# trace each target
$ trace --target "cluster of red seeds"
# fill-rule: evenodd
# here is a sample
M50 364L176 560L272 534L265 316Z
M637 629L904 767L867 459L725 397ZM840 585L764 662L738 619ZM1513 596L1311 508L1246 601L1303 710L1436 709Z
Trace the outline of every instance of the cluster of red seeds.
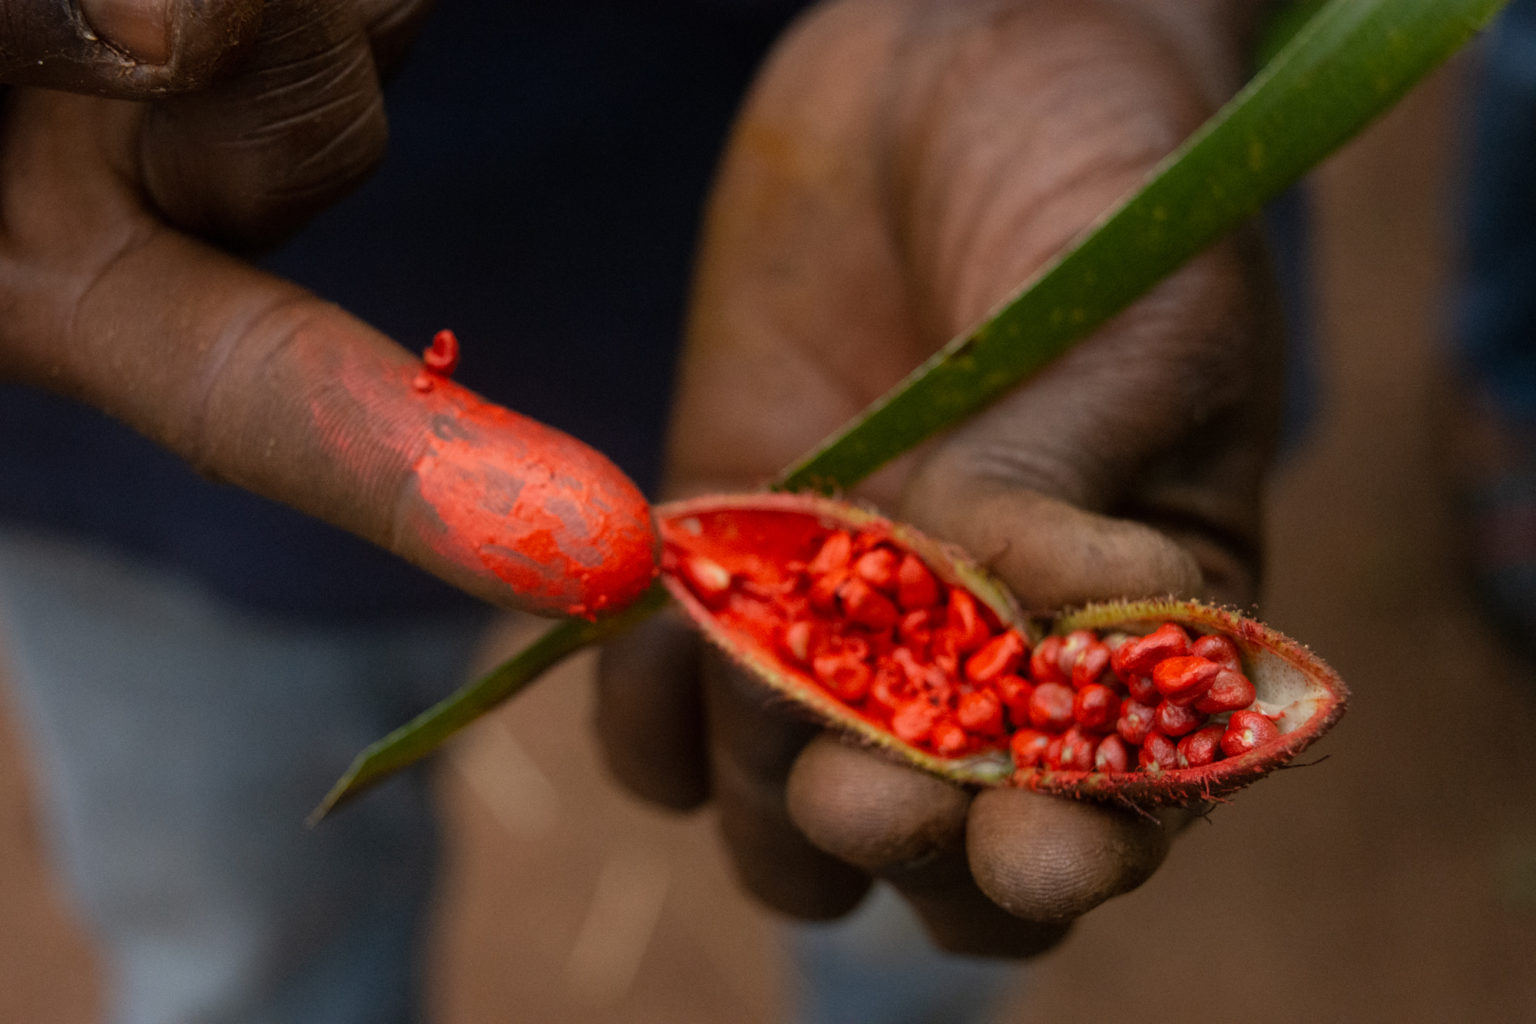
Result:
M782 565L778 579L740 578L706 557L686 556L678 567L688 588L708 607L722 609L729 599L771 609L771 633L780 654L849 708L912 745L948 758L1008 745L1017 768L1040 766L1062 770L1117 772L1197 767L1246 752L1278 736L1276 723L1253 707L1255 692L1232 642L1221 635L1191 636L1172 622L1143 637L1086 631L1048 637L1034 647L963 588L945 584L917 557L874 532L837 531L828 534L810 560Z

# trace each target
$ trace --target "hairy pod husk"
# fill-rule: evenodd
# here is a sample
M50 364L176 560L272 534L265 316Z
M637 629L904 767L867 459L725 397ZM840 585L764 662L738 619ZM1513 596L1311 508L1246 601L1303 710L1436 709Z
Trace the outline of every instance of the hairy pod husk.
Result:
M1304 647L1255 620L1194 601L1166 599L1103 602L1059 614L1025 615L1007 588L960 550L861 506L805 493L699 497L656 507L665 584L708 638L728 656L810 715L903 762L964 785L1009 786L1137 806L1186 805L1219 798L1286 764L1340 718L1348 692L1336 673ZM1161 628L1160 636L1225 637L1231 646L1205 641L1235 655L1255 697L1243 714L1263 728L1234 737L1213 763L1186 765L1152 753L1172 749L1177 736L1147 743L1136 731L1105 724L1103 702L1128 708L1138 685L1151 692L1150 674L1125 683L1107 661L1114 652ZM1157 674L1175 714L1225 728L1236 712L1208 687L1216 669L1189 655ZM1184 694L1184 680L1193 680L1199 692Z

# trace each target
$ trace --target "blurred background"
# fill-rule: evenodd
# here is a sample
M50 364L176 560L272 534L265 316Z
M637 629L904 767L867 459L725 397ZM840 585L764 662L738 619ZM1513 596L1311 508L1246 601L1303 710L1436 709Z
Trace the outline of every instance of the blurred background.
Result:
M1269 574L1260 614L1331 661L1355 691L1354 705L1340 726L1302 759L1322 763L1273 776L1187 830L1164 869L1142 889L1089 915L1063 949L1021 970L997 1021L1097 1021L1132 1013L1141 1024L1189 1019L1378 1021L1536 1020L1536 674L1483 621L1466 582L1452 482L1456 466L1449 386L1436 348L1445 326L1467 61L1443 71L1311 178L1313 306L1311 429L1273 476ZM431 965L437 1024L781 1021L797 982L772 920L737 893L706 816L678 819L627 801L605 780L589 736L590 693L579 661L469 732L438 767L450 852ZM71 1024L97 1020L100 993L92 954L51 881L33 824L27 742L0 712L0 1021ZM488 662L517 647L523 634L511 623L484 653Z

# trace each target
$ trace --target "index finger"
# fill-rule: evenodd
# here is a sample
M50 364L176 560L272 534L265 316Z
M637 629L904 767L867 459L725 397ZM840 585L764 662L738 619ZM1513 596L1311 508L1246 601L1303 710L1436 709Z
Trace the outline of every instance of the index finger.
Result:
M0 354L21 379L80 397L181 454L203 472L288 504L359 534L486 600L543 614L594 615L622 607L643 592L654 576L654 535L644 497L607 459L571 437L487 401L441 376L419 382L420 360L339 308L160 225L136 210L101 150L115 133L132 132L119 105L58 93L18 95L13 125L42 117L52 130L14 133L19 143L4 155L5 208L17 211L0 242L0 304L11 314L0 328Z

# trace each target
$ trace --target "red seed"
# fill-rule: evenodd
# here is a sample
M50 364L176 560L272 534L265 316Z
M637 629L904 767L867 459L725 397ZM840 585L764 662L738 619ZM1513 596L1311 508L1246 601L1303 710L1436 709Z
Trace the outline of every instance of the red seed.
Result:
M965 590L951 587L946 618L945 631L954 638L956 650L961 653L968 653L981 647L991 637L991 632L980 611L974 598Z
M430 345L423 353L422 360L425 367L431 374L442 377L449 377L457 366L460 355L460 347L454 331L443 329L435 334Z
M1047 637L1038 644L1031 653L1029 659L1029 676L1035 683L1052 682L1065 682L1069 680L1069 674L1062 672L1059 663L1063 639L1059 636L1053 635Z
M1116 630L1104 634L1100 639L1110 650L1112 654L1127 642L1137 638L1127 633Z
M1221 741L1221 749L1229 756L1239 756L1279 737L1280 733L1277 724L1259 711L1244 710L1233 713Z
M815 556L807 566L807 572L813 576L821 576L847 567L852 555L853 543L851 535L847 531L839 530L828 535Z
M1094 755L1094 770L1113 773L1125 772L1129 769L1130 759L1129 752L1122 738L1115 734L1111 734L1100 740Z
M870 644L865 638L854 635L843 635L832 638L836 648L846 656L856 660L869 660L872 653Z
M1222 668L1207 693L1194 703L1193 708L1207 714L1216 714L1248 708L1256 698L1256 688L1246 676L1232 669Z
M723 604L731 590L732 574L723 565L701 555L693 554L683 558L680 567L681 576L691 592L707 607L716 608Z
M854 564L854 574L879 590L889 592L895 588L897 579L898 561L898 554L888 547L881 546L873 549L860 556Z
M999 695L1010 720L1017 728L1029 724L1029 703L1034 687L1019 675L1006 675L995 682L994 687Z
M1173 741L1168 737L1158 732L1152 732L1147 736L1138 753L1138 766L1143 769L1148 769L1154 766L1164 770L1177 768L1177 750Z
M1208 691L1221 669L1216 663L1194 656L1177 656L1163 660L1156 665L1153 672L1153 682L1160 694L1172 703L1186 706L1194 703Z
M890 630L897 624L899 612L891 600L876 590L862 578L855 576L845 582L837 594L847 619L878 632Z
M1073 714L1077 724L1084 729L1096 732L1103 732L1112 729L1120 713L1121 701L1118 695L1106 685L1091 683L1077 691L1074 699Z
M1207 717L1188 706L1178 705L1166 700L1158 705L1154 713L1154 725L1157 731L1171 737L1182 736L1193 731L1205 723Z
M837 600L840 590L849 577L849 570L844 566L832 570L813 579L807 593L807 598L812 608L824 615L835 615L838 611Z
M898 671L887 666L877 669L870 687L866 709L891 717L910 700L911 687Z
M1085 771L1092 770L1094 757L1098 743L1097 737L1090 736L1075 726L1063 733L1058 766L1066 770Z
M1210 634L1197 637L1191 645L1190 654L1205 658L1233 671L1241 672L1243 668L1239 651L1233 642L1227 637L1217 634Z
M1027 649L1027 644L1021 635L1012 629L996 635L966 660L964 667L966 677L977 683L988 683L1002 676L1013 672L1023 659Z
M1155 705L1162 700L1162 696L1157 689L1150 675L1132 675L1129 679L1123 680L1130 696L1135 700L1144 704Z
M1105 644L1095 641L1083 649L1073 663L1071 669L1071 678L1073 686L1081 688L1101 681L1111 659L1111 651Z
M954 652L952 646L952 638L947 638L947 634L940 634L940 639L948 642L936 645L932 653L931 658L934 667L945 679L957 679L959 675L958 657Z
M932 573L919 558L910 553L905 553L897 570L897 599L902 608L911 610L930 608L939 602L938 584Z
M1029 717L1032 725L1043 730L1058 732L1065 729L1074 722L1073 707L1075 693L1071 688L1061 683L1049 682L1037 685L1029 701Z
M813 670L829 692L848 704L856 704L864 700L870 689L872 670L867 663L849 654L845 653L840 655L818 655L813 662Z
M928 738L939 715L938 710L923 699L913 699L905 702L894 711L890 724L892 733L905 742L912 745L918 745Z
M929 673L930 667L924 664L908 649L904 647L897 647L891 651L887 660L898 669L909 683L915 686L924 684Z
M1139 702L1133 699L1122 702L1120 715L1116 725L1116 731L1126 742L1137 747L1146 741L1147 735L1154 729L1155 706Z
M1128 683L1132 675L1150 675L1155 665L1166 658L1188 655L1189 651L1189 641L1187 633L1175 623L1166 623L1146 636L1130 640L1114 651L1111 661L1111 668L1121 680Z
M905 641L909 635L922 635L925 639L931 636L933 621L932 612L928 609L919 609L905 612L898 619L897 634Z
M1010 738L1010 750L1016 768L1031 767L1041 762L1052 739L1048 734L1033 729L1021 729Z
M1224 725L1214 724L1205 726L1181 738L1176 745L1178 763L1179 767L1199 767L1212 763L1221 757L1220 743L1225 729Z
M1055 735L1049 739L1041 758L1042 764L1049 768L1058 769L1062 767L1061 753L1064 740L1062 735Z
M942 756L955 756L965 751L970 741L966 731L959 725L948 719L941 718L933 724L930 738L934 751Z
M1089 630L1075 630L1064 636L1057 658L1058 668L1063 678L1070 679L1075 665L1085 650L1093 644L1098 642L1097 636Z
M1000 735L1004 728L1002 699L992 690L978 690L962 694L957 702L956 718L960 725L968 732L990 737Z
M816 625L810 620L791 621L784 627L781 637L781 647L792 660L801 665L808 664L816 637Z

